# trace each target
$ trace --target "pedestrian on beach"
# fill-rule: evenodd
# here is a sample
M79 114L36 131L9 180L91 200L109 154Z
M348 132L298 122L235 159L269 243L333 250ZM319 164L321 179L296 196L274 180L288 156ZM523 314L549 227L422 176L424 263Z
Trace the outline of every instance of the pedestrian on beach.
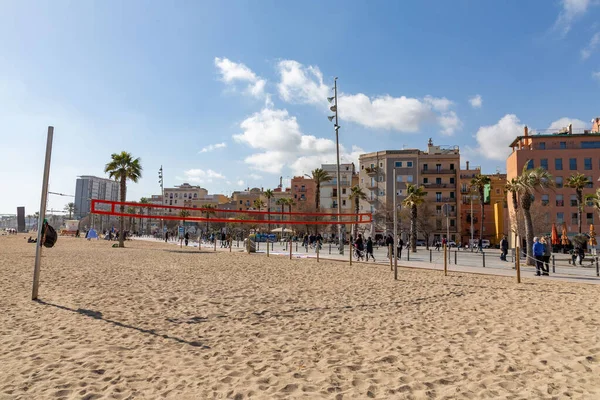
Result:
M376 261L373 254L373 242L371 237L368 237L368 239L366 245L366 253L367 251L366 261L369 261L369 257L371 257L375 263L375 261Z
M400 236L398 240L397 251L397 258L401 258L402 254L403 246L404 248L404 243L401 237Z
M186 232L184 236L185 244L186 248L188 246L189 238L189 232Z
M391 246L393 246L394 241L391 234L388 234L385 240L385 244L387 249L388 249L388 253L387 257L390 258L391 256L392 251L391 250Z
M536 276L547 275L549 274L545 272L543 264L544 249L544 245L540 242L538 237L534 237L534 242L532 250L536 265Z
M502 240L500 242L501 255L500 258L502 261L507 261L508 243L506 236L503 236Z
M552 253L550 238L546 237L544 237L540 240L544 247L544 252L543 259L544 267L544 271L546 275L549 275L549 264L551 256L551 251Z
M169 232L167 231L165 231L165 242L168 242L169 236Z

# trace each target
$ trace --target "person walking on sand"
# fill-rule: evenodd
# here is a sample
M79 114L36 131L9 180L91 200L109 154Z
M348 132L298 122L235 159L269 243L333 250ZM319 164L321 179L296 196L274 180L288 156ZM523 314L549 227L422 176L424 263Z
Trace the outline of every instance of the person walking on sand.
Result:
M370 257L372 258L374 262L376 261L373 254L373 242L371 237L368 237L368 239L366 245L366 260L368 263Z
M401 237L400 236L398 240L397 251L397 258L401 259L403 247L404 247L404 243Z
M552 252L550 239L546 237L542 237L540 241L544 246L543 262L544 270L544 275L549 275L549 264L551 256L551 252Z
M543 264L544 250L544 245L540 242L538 237L534 237L534 242L532 250L533 250L533 254L535 259L536 267L536 276L546 275L549 275L545 272Z
M387 258L391 258L391 247L389 246L393 246L394 241L391 234L388 234L385 240L385 243L386 247L388 250Z
M189 240L189 232L186 232L184 236L185 244L186 248L188 246Z

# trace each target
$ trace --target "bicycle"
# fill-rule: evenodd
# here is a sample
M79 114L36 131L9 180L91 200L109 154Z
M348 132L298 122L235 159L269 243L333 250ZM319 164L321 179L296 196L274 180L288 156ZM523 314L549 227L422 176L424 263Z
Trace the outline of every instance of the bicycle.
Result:
M354 246L354 258L359 261L363 260L364 258L364 252L363 250L359 250L356 246L355 244Z

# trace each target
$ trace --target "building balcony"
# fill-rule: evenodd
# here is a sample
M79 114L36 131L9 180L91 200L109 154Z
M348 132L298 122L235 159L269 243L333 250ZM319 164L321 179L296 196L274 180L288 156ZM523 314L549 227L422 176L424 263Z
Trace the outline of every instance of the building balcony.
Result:
M449 184L440 183L442 184L434 183L423 183L422 186L427 189L428 188L441 188L454 189L456 188L456 184L452 184L448 183Z
M441 198L436 198L435 202L438 203L456 203L456 198L443 197Z
M421 170L421 173L424 174L456 174L456 170L454 169L434 169L428 170L430 169L426 170Z
M439 217L446 217L442 211L438 212L436 212L436 216ZM457 213L454 211L449 213L448 217L456 217Z

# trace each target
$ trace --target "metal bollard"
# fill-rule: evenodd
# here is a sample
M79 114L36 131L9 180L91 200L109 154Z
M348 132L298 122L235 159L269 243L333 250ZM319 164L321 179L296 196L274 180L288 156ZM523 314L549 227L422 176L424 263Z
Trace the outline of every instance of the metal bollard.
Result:
M552 255L552 272L555 273L555 257L556 256Z
M454 254L454 260L456 266L457 264L457 255L458 251L455 251Z
M298 242L296 242L296 252L298 252Z
M329 243L329 255L331 255L331 243Z
M600 271L598 257L596 257L596 273L597 277L600 277Z
M390 269L393 270L393 256L392 245L388 245L388 255L390 262Z
M319 262L319 252L320 254L319 249L319 245L317 245L316 250L316 254L317 262Z
M482 251L482 254L483 266L485 269L485 252Z
M407 248L407 261L410 261L410 248Z
M429 249L430 257L430 263L432 263L432 249Z

